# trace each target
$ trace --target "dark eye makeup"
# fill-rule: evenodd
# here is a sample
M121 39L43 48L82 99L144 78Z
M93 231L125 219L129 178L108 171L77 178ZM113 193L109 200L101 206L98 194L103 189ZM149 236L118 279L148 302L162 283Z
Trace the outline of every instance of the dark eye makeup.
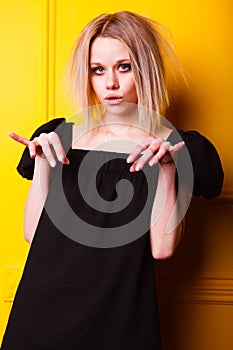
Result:
M131 64L129 63L122 63L118 65L117 69L121 72L127 72L131 70ZM94 74L101 75L105 72L105 71L104 67L100 66L95 66L97 67L92 67L90 68L92 73Z

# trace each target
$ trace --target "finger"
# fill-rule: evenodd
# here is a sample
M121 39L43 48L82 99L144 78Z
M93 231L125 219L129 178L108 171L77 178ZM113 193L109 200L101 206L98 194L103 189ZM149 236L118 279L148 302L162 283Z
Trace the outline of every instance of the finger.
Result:
M18 135L17 134L10 131L9 130L8 134L12 139L20 143L26 145L24 146L28 146L30 142L30 141L23 137Z
M186 142L181 141L183 142L180 142L172 146L171 144L168 148L168 149L170 153L171 157L174 157L176 153L182 149L184 147L185 143Z
M147 145L147 148L143 155L137 160L134 163L131 167L130 170L132 172L141 170L146 163L151 159L161 146L162 144L166 144L166 141L162 140L164 139L156 138L151 138L142 143L138 146L144 145L142 146ZM169 145L171 144L169 143L168 143Z
M164 142L159 149L159 150L153 158L149 161L149 165L152 166L153 166L159 162L165 155L168 152L172 159L172 157L169 150L171 146L169 142Z
M55 132L52 132L48 134L48 137L50 141L50 144L53 146L57 159L64 164L69 164L69 162L68 158L67 158L62 144L59 137Z
M164 142L161 147L158 153L153 157L149 163L150 166L152 166L156 164L160 161L161 161L164 156L165 158L167 153L168 158L168 162L167 159L164 163L164 164L168 164L173 162L176 154L180 149L182 149L185 144L183 141L173 145L172 145L168 142Z
M31 158L35 158L38 153L38 151L37 147L38 147L35 141L31 141L30 143L29 141L28 147L30 155ZM40 148L41 149L40 153L42 153L42 149Z
M166 142L158 138L154 138L150 144L149 145L149 146L141 157L136 161L134 163L131 167L130 170L132 172L141 170L145 164L153 158L155 154L160 148L162 144L166 144L170 145L170 143L166 143Z
M130 171L133 172L133 171L137 171L141 170L148 161L153 157L154 157L154 152L156 152L151 150L153 149L149 148L148 148L140 158L134 162L132 166L130 167Z
M48 134L44 133L41 133L39 137L34 139L41 147L43 153L45 157L49 163L51 167L55 167L56 163L56 162L53 151L51 148L50 139L49 141Z
M130 154L127 159L127 163L130 163L135 161L138 156L139 155L140 155L142 151L143 151L150 146L150 144L156 139L152 138L149 138L147 139L135 147L133 151Z
M172 152L177 152L183 148L185 144L185 142L183 141L181 142L180 142L170 147L172 148L168 149Z

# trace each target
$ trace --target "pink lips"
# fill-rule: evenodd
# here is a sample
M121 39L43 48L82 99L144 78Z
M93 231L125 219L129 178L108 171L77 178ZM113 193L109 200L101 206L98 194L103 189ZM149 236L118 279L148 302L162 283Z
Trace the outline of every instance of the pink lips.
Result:
M114 94L110 94L106 96L104 100L106 101L106 103L113 105L115 105L120 103L124 100L123 99L121 96Z

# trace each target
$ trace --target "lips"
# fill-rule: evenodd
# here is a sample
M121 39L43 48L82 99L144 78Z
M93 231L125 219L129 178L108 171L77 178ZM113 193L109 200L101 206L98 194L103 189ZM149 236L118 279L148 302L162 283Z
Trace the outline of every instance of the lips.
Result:
M104 100L107 103L113 105L121 103L123 100L124 99L120 96L115 94L110 94L106 96Z

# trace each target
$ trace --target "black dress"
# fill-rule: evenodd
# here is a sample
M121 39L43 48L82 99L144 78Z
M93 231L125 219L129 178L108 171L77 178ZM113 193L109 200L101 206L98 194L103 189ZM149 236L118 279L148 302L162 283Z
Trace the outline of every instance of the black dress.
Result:
M60 135L67 151L70 162L68 166L56 165L48 196L38 224L25 267L15 298L2 345L1 350L120 350L154 350L161 349L161 344L154 272L154 260L151 252L149 231L150 213L157 185L158 169L147 165L144 171L129 173L130 164L126 163L127 154L103 151L94 151L70 149L71 133L71 124L65 123L63 118L53 120L37 129L32 138L41 133L53 131L59 124L64 126ZM206 138L194 131L185 132L179 131L180 135L185 142L191 157L194 173L194 182L193 193L211 198L220 194L223 180L222 167L216 150ZM109 205L117 199L116 186L122 178L133 185L133 199L120 211L106 212L92 208L83 197L77 182L80 167L87 154L89 166L85 168L84 188L86 193L91 191L88 185L96 164L101 164L96 175L96 186L99 194ZM18 166L18 170L22 176L32 180L34 161L30 157L26 148ZM90 231L89 244L84 244L87 233L82 231L84 226L75 226L72 214L80 218L81 222L96 229L96 236ZM144 232L139 234L132 232L130 224L141 215ZM127 243L119 245L108 237L116 226L120 231L115 231ZM177 142L177 134L173 131L169 137L171 143ZM56 212L51 214L50 210L55 204ZM62 186L63 191L58 191L58 186ZM101 231L105 236L101 241Z

